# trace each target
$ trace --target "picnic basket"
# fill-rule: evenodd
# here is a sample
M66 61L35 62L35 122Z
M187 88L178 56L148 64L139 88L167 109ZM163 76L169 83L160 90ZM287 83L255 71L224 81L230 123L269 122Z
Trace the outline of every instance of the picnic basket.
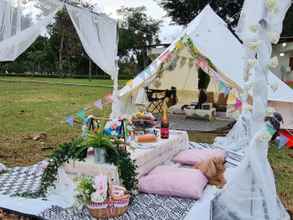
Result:
M100 203L92 202L91 203L87 205L87 207L90 213L94 218L99 219L113 218L118 217L122 215L127 211L129 203L130 195L126 195L122 197L124 198L118 199L109 199L105 201Z

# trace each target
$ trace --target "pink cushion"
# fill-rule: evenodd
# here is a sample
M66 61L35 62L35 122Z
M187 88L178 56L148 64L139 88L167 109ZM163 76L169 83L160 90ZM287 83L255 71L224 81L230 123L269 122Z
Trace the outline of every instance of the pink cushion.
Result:
M180 168L172 166L159 166L153 170L147 175L139 179L139 190L142 192L162 195L171 196L176 196L184 198L189 198L196 199L200 198L205 187L208 181L201 171L195 169L187 168Z
M224 159L225 155L225 153L223 150L217 149L190 149L181 152L173 158L174 161L178 163L189 165L194 165L199 163L200 162L209 160L211 158L216 157L220 157Z

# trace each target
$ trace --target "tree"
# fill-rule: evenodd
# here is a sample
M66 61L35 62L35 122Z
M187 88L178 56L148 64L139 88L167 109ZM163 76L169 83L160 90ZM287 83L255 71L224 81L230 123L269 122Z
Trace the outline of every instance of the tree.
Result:
M226 21L230 24L235 25L236 21L239 17L239 13L243 3L243 0L216 0L212 1L208 0L156 0L166 11L169 17L171 17L172 21L180 25L186 25L196 17L205 6L209 3L214 10Z
M66 10L63 9L57 13L55 19L55 23L49 27L49 32L50 38L49 38L52 48L59 54L56 54L58 58L58 71L63 75L66 67L69 71L72 67L69 65L71 64L70 59L81 55L82 47L78 36L75 30L71 20ZM68 65L66 66L64 68L64 65Z
M147 48L152 45L159 43L159 38L158 34L160 26L160 21L155 20L147 16L145 7L139 7L135 8L123 8L117 11L121 17L121 19L119 22L119 55L122 60L125 60L129 63L136 62L136 70L137 72L145 68L145 66L149 64L150 60L149 62L147 55Z
M175 23L181 25L186 25L195 18L207 4L210 4L212 8L216 11L216 13L232 27L236 27L240 14L241 10L244 0L185 0L156 0L159 4L161 6L166 10L167 14L172 20ZM283 36L293 36L293 7L291 7L288 13L284 23L284 29Z

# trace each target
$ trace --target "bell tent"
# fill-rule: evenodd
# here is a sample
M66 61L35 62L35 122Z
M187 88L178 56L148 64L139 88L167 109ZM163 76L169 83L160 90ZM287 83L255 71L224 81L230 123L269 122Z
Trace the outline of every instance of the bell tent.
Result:
M239 95L246 84L243 78L245 66L245 50L243 45L239 39L229 30L226 23L214 12L212 8L208 5L204 9L186 28L180 36L156 59L144 70L133 79L127 82L126 86L119 91L119 100L120 98L119 110L121 114L130 114L137 111L137 104L142 104L147 105L148 101L145 94L145 87L160 90L170 89L170 87L176 87L178 99L180 104L188 104L198 99L198 69L200 68L210 76L211 80L207 90L215 94L223 93L229 96L228 101ZM283 128L293 129L293 90L272 73L269 73L269 81L271 85L269 92L269 105L282 114L285 120Z

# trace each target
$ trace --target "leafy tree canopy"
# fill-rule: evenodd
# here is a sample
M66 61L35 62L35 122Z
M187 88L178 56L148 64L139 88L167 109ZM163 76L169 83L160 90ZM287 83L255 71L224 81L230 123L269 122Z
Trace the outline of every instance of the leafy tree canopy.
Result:
M166 10L167 14L172 20L175 23L181 25L186 25L193 20L195 16L199 14L202 9L208 4L215 10L217 14L233 27L235 27L237 24L241 10L244 0L156 0L159 4L161 6ZM284 27L283 36L293 36L293 7L291 7L287 15L284 23Z
M147 16L145 7L138 7L134 8L122 8L117 12L120 16L119 27L119 56L126 59L131 63L135 63L136 69L132 70L137 72L143 69L149 62L147 55L147 47L154 44L159 43L159 37L158 35L160 27L160 21L155 20L148 16Z

